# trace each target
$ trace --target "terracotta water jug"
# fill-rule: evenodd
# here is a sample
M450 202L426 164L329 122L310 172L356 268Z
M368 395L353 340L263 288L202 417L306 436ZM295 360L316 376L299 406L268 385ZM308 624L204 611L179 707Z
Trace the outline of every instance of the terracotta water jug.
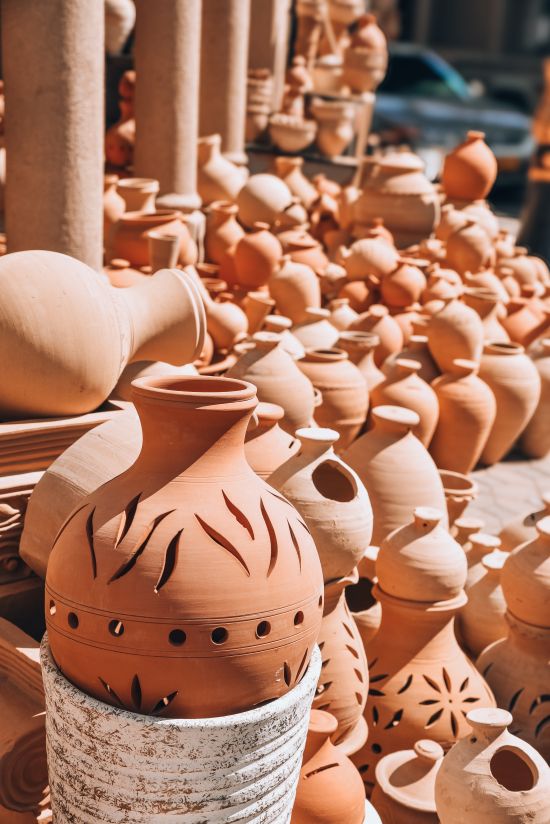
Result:
M264 331L276 333L280 335L282 348L295 360L297 360L304 356L305 352L304 348L298 339L292 334L291 329L293 324L290 318L280 315L268 315L265 319L263 326Z
M413 749L396 751L383 757L376 766L376 782L372 795L372 801L385 824L439 824L435 803L435 780L443 759L444 751L441 745L429 739L422 739L414 743Z
M550 338L545 338L541 340L540 350L532 355L533 362L539 374L541 382L541 394L535 411L521 437L521 449L529 458L544 458L550 450Z
M256 174L251 176L240 190L236 199L239 210L239 220L246 227L251 229L256 222L266 223L270 226L274 225L277 219L292 203L293 198L289 188L279 177L269 174Z
M198 149L197 189L204 205L208 205L216 201L235 201L240 190L244 184L248 176L247 170L234 164L221 154L221 136L217 134L199 138Z
M443 513L442 522L447 527L446 505L443 486L434 462L425 448L412 432L420 419L415 412L400 407L380 406L372 410L373 428L354 442L342 455L343 460L355 470L363 482L369 495L374 515L373 544L378 545L391 531L405 523L416 506L436 506Z
M531 419L537 407L541 392L541 379L536 367L520 345L512 343L486 343L480 363L479 377L485 381L495 396L497 410L496 417L481 455L481 462L488 465L496 463L506 455Z
M286 156L279 156L274 158L274 162L275 174L283 180L293 196L298 198L305 208L309 209L318 198L319 194L315 187L303 173L303 168L304 158L297 156L292 157Z
M223 282L218 281L213 284L199 277L197 271L192 267L188 267L187 271L193 278L200 292L205 308L207 324L207 330L214 343L216 350L223 351L231 350L235 344L247 337L248 327L248 320L243 310L233 302L224 302L213 299L207 287L215 286L216 290Z
M109 243L113 256L127 259L133 265L139 267L149 265L148 235L152 230L168 235L178 235L180 239L180 249L178 262L182 265L194 265L198 259L198 252L197 247L186 225L183 213L177 211L163 210L158 210L150 213L132 212L125 212L111 228Z
M305 350L310 349L329 349L335 346L336 341L339 336L339 332L330 322L330 310L316 307L307 307L305 310L305 319L292 327L292 332L303 346Z
M387 405L409 409L417 413L419 418L419 423L412 431L425 447L429 446L437 424L439 415L439 406L437 397L433 389L418 374L421 367L420 362L410 359L400 358L395 361L394 368L384 381L376 386L371 395L371 402L373 407Z
M361 373L366 384L369 395L374 388L384 380L384 374L376 365L374 361L374 353L380 342L378 335L368 332L347 331L341 332L335 347L347 352L350 361L355 364Z
M289 255L293 261L305 264L309 266L317 273L323 273L329 264L329 260L323 249L322 244L306 231L302 228L296 228L279 232L278 237L283 247L284 253Z
M465 304L476 311L482 321L484 332L484 340L495 342L509 342L510 337L505 327L501 321L501 317L505 314L505 310L497 294L483 287L469 288L465 290L463 298Z
M460 636L469 652L475 659L487 647L494 642L506 637L508 626L505 620L506 604L500 583L500 579L502 568L508 554L497 549L481 558L484 574L471 586L466 585L465 590L468 597L468 602L460 612L458 623L460 630Z
M268 289L275 302L280 313L289 318L296 324L304 322L307 317L306 308L321 308L321 293L319 280L311 267L306 264L294 262L289 255L284 255L280 260L280 265L272 274L268 283Z
M417 302L420 298L427 284L426 278L423 272L417 265L418 261L414 259L401 258L395 270L382 279L380 289L384 303L393 307L408 307Z
M338 451L342 451L352 443L366 420L369 403L369 398L365 382L357 367L350 361L345 351L334 348L332 349L307 349L304 357L297 362L298 367L309 379L314 387L321 392L322 401L315 411L315 420L322 427L328 427L335 430L339 435Z
M243 236L236 244L234 255L234 264L238 284L248 289L264 286L269 280L279 266L282 255L282 247L276 236L271 233L267 224L261 223L255 223L251 231Z
M449 525L451 527L457 519L461 517L469 504L477 497L479 490L477 483L471 478L464 474L447 470L439 469L439 475L441 479L445 496Z
M550 488L541 494L540 501L536 508L533 506L526 512L506 523L499 535L501 541L502 549L506 551L511 551L521 544L536 537L536 524L543 518L550 515Z
M238 209L235 204L228 201L214 201L210 206L207 213L205 232L205 254L207 260L220 265L226 251L237 244L244 235L244 231L236 219Z
M473 360L455 359L449 371L434 380L432 387L439 403L439 418L430 446L430 453L439 468L467 474L473 470L478 461L494 422L496 414L496 403L494 394L487 384L478 377L479 365Z
M300 441L282 430L278 424L284 416L284 410L276 404L261 402L256 407L254 416L257 420L252 419L246 432L245 451L246 459L257 475L264 480L268 479L281 465L285 463L300 450Z
M249 291L240 303L248 321L248 331L251 335L263 327L264 320L275 307L275 302L266 291Z
M143 430L143 449L131 468L92 494L70 515L56 539L48 567L45 603L49 640L56 663L73 683L102 701L137 712L168 717L213 717L241 711L286 693L302 676L319 632L322 615L322 572L314 544L298 514L286 500L274 494L247 464L244 449L245 430L257 401L253 385L228 378L191 377L146 379L134 383L134 399Z
M399 258L398 251L381 237L365 238L355 241L347 251L343 253L343 263L349 280L364 280L373 275L381 278L389 275L398 266Z
M435 789L436 808L441 824L463 824L467 821L477 824L503 824L510 821L519 824L545 824L548 820L548 800L550 792L550 768L534 747L530 746L507 730L513 723L512 715L504 709L475 709L468 711L467 720L473 732L457 743L445 757L436 778Z
M478 314L472 309L455 298L443 301L443 306L431 316L427 326L428 344L431 353L441 372L449 371L452 367L453 361L458 358L472 360L479 362L482 354L484 333L482 321Z
M325 582L349 575L359 562L371 540L373 521L372 511L367 492L358 476L335 454L333 446L338 440L338 432L323 428L306 428L297 430L296 438L299 445L277 469L267 479L269 483L291 501L303 518L309 529L319 553Z
M420 364L420 368L418 372L419 378L430 384L441 374L432 356L428 347L428 340L427 336L418 334L412 334L409 340L401 351L388 357L382 366L382 371L385 376L389 375L393 368L398 358L404 358L416 361Z
M11 353L3 365L4 384L0 404L0 415L5 418L71 415L92 411L107 398L127 363L138 360L158 360L181 364L192 362L199 354L203 346L205 321L201 298L191 278L180 270L162 270L135 287L114 290L91 268L69 256L47 251L26 251L0 257L0 285L2 296L0 315L0 338L5 351Z
M350 330L355 331L368 332L379 336L380 342L374 353L375 364L380 367L389 356L400 351L403 347L404 340L402 331L398 323L389 314L387 307L375 304L357 318L351 325Z
M358 313L350 306L350 302L348 298L335 298L327 305L330 312L330 321L338 331L346 331L349 327L358 317Z
M490 191L495 181L497 173L497 162L494 154L484 141L485 135L482 131L469 131L464 142L459 145L446 155L443 167L441 181L446 195L450 200L469 201L486 198Z

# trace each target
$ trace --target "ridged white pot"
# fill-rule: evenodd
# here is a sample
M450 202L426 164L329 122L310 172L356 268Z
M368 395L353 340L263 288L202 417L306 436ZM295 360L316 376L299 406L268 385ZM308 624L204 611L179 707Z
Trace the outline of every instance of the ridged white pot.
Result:
M45 635L41 650L41 657L46 703L46 726L49 781L55 824L118 824L122 822L146 822L150 824L217 824L228 822L263 824L289 824L308 726L309 712L320 672L321 658L318 648L314 650L308 670L299 684L282 698L243 713L210 719L163 719L135 714L109 706L87 695L70 683L55 666Z

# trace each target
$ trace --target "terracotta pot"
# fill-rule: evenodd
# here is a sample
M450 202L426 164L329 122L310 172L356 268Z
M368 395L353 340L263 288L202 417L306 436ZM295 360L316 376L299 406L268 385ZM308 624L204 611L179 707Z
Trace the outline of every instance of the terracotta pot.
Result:
M248 329L250 335L261 329L265 319L273 309L275 305L275 301L265 292L261 291L248 292L242 302L242 306L248 321Z
M412 430L424 446L428 446L434 433L439 415L439 407L436 394L430 386L419 377L420 363L414 360L398 358L395 362L395 367L387 377L370 393L373 407L387 405L409 409L417 413L420 422Z
M468 288L464 293L464 303L475 311L480 317L482 321L484 332L484 340L495 342L510 342L510 337L506 329L500 319L505 312L504 308L496 294L485 288Z
M459 301L453 298L444 302L443 306L432 314L427 326L428 344L431 354L442 372L451 371L453 363L456 359L466 359L480 362L483 346L483 323L476 312Z
M411 337L418 328L418 324L423 321L424 313L420 311L420 304L416 303L408 307L391 307L390 310L391 315L400 327L403 334L404 345L407 345Z
M454 270L440 268L438 264L434 264L427 270L428 276L426 289L422 292L421 299L422 303L427 304L431 301L441 300L446 301L460 296L463 290L460 277ZM458 284L454 278L458 279Z
M374 361L374 353L380 342L378 335L368 332L347 331L341 332L336 344L337 348L347 352L350 361L355 364L361 373L366 384L369 395L375 387L384 380L384 376L383 372L379 370Z
M311 824L315 821L324 822L328 824L363 824L365 817L365 801L363 785L359 774L349 759L342 753L341 748L334 746L330 737L337 730L337 720L330 713L314 709L311 712L304 756L290 824Z
M316 120L304 119L303 114L303 98L301 93L295 110L293 105L288 112L281 112L271 115L269 119L269 135L273 144L282 151L290 153L299 153L308 147L315 139L317 128Z
M471 588L484 576L485 572L482 561L484 556L499 549L500 547L500 539L496 536L485 533L478 530L470 534L467 541L463 545L463 549L465 553L468 567L467 578L467 587Z
M248 320L243 310L233 302L221 302L213 299L207 288L208 282L198 277L197 271L191 268L187 270L193 273L195 282L200 290L206 312L207 330L214 343L216 350L225 351L232 349L234 345L246 337L248 330ZM215 286L220 286L221 282L217 281Z
M502 550L509 551L515 549L518 545L535 538L537 534L535 528L537 523L543 518L550 515L550 489L541 495L541 501L538 509L531 508L528 512L513 520L505 524L499 535L502 545Z
M312 68L312 78L314 91L319 94L333 94L337 95L341 94L343 85L343 61L341 55L331 54L324 54L317 58Z
M245 427L256 404L255 387L241 381L219 378L194 377L147 379L134 383L134 401L142 424L143 448L134 466L87 498L71 515L56 540L47 569L46 613L50 645L56 662L73 683L101 700L147 714L162 714L167 717L211 717L242 711L287 693L304 671L320 628L323 578L314 543L288 502L269 494L246 462L244 450ZM194 564L202 565L207 552L212 574L202 578L192 572ZM245 655L252 654L245 674L233 664L237 656L241 665ZM254 487L260 496L257 514L250 509ZM137 656L133 633L140 633L142 654ZM292 525L283 538L280 523ZM190 540L183 551L183 530ZM81 574L69 572L77 564ZM243 593L239 606L235 591ZM146 548L146 563L139 559Z
M374 91L383 79L386 73L388 58L388 50L385 35L376 23L376 17L371 14L364 14L359 18L358 27L352 36L350 45L344 52L344 71L343 78L345 83L350 86L353 92L361 93Z
M265 319L263 327L264 331L276 333L280 335L281 341L281 346L295 361L304 356L305 352L304 348L298 339L291 333L292 322L290 318L279 315L268 315Z
M103 267L102 273L107 276L110 285L116 288L125 288L138 285L144 282L148 276L138 270L131 267L129 261L119 258L114 258L110 260L108 265Z
M497 411L495 421L481 455L481 460L485 465L490 465L500 460L506 455L522 432L535 412L541 393L541 380L536 367L520 345L511 343L487 343L481 359L479 376L487 383L495 396Z
M441 180L446 196L451 199L470 201L486 198L490 191L495 181L497 173L497 162L494 154L484 141L485 133L478 131L468 131L466 140L446 155L442 172Z
M125 201L117 191L118 176L110 174L104 176L103 213L103 233L104 243L107 241L111 226L118 221L125 210Z
M308 265L316 272L322 272L327 268L329 261L323 250L321 243L314 238L303 229L291 229L279 233L278 237L283 247L284 253L290 256L293 261Z
M492 210L487 200L481 199L477 199L472 201L464 200L457 200L455 203L456 207L467 217L475 219L478 223L486 232L494 243L497 240L500 229L499 221L496 215Z
M389 356L384 362L382 366L382 373L386 376L390 374L396 362L400 358L404 358L416 361L421 365L418 371L419 378L430 384L441 374L428 348L428 338L424 335L413 334L403 349L399 352Z
M316 189L307 177L303 173L303 165L304 161L302 157L288 157L280 156L274 158L274 165L276 175L283 180L293 196L298 198L306 208L310 208L319 195Z
M397 250L382 238L377 237L373 238L365 238L354 242L350 248L343 255L343 263L349 280L364 280L373 275L380 278L387 276L394 270L398 264L399 258Z
M247 461L258 476L266 481L280 466L284 464L300 450L300 441L282 430L278 424L284 416L284 409L276 404L260 402L256 407L255 416L256 420L252 419L247 430L245 442L245 453Z
M283 429L293 435L298 428L309 426L313 418L314 400L313 388L309 380L296 365L291 356L283 350L279 336L273 333L259 332L254 335L252 339L254 346L243 353L235 365L228 372L226 376L250 381L256 386L259 400L280 405L286 411L280 424Z
M477 376L478 364L474 361L457 359L453 363L450 371L436 379L432 384L439 406L439 418L430 447L430 452L437 466L441 469L467 474L474 469L480 457L496 417L496 401L492 391L486 383Z
M516 618L539 627L550 625L547 607L550 584L550 517L544 517L536 525L537 537L517 547L509 555L502 572L501 582L508 609Z
M292 195L289 188L279 177L269 174L257 174L251 176L240 190L237 199L239 219L246 227L250 228L257 222L262 222L273 225L280 214L292 204Z
M487 647L494 642L506 637L508 628L505 618L506 604L500 583L501 572L508 553L496 550L482 557L483 575L471 586L466 586L465 590L468 597L468 603L460 611L459 622L461 637L472 656L477 657Z
M537 328L540 322L538 318L531 309L528 300L519 297L509 301L507 308L509 313L502 318L501 324L506 331L509 339L516 343L523 345L530 335L531 332Z
M383 406L372 409L373 429L360 437L341 456L357 473L367 489L373 510L374 518L373 543L377 546L394 529L406 522L415 506L435 506L444 513L443 524L447 526L446 507L443 486L436 467L428 453L411 431L418 423L418 414L400 407Z
M149 258L148 235L151 230L168 235L178 235L180 240L179 263L183 265L192 265L196 263L198 258L197 246L193 240L185 223L184 215L177 211L162 210L150 213L132 212L125 212L116 224L112 226L109 242L113 252L114 256L127 259L133 266L145 266L149 264Z
M281 259L279 268L274 271L268 283L269 292L275 301L278 309L283 315L289 318L295 323L301 323L305 321L307 316L306 311L308 307L321 308L321 295L319 281L311 266L293 261L289 255L284 255Z
M247 170L232 163L221 154L221 136L217 134L199 138L198 143L198 156L197 189L204 206L217 201L235 201L248 176Z
M339 331L344 331L348 329L351 324L357 319L358 313L351 308L349 298L335 298L327 305L330 312L330 321L335 328Z
M479 490L477 483L467 476L467 475L452 471L439 469L439 473L443 484L447 507L449 521L449 525L452 526L458 517L460 518L469 504L476 498Z
M234 256L234 263L238 284L246 288L257 288L266 284L279 266L282 255L282 247L276 236L271 233L267 224L261 223L255 223L252 231L244 235L236 244Z
M375 363L379 368L389 356L400 351L403 347L403 333L400 326L389 314L387 307L375 303L355 320L350 327L351 331L367 332L379 336L380 342L374 352Z
M421 739L415 743L412 749L398 751L384 756L376 765L376 782L372 795L372 801L384 821L393 824L439 824L435 803L435 780L443 759L444 751L439 744L429 739Z
M355 107L345 101L337 100L324 100L320 98L314 98L311 104L311 113L317 122L318 128L316 142L321 153L329 157L337 157L341 155L352 141L355 131L354 125L356 117Z
M133 392L132 385L133 381L142 378L153 378L163 376L179 377L180 376L198 375L199 373L194 364L186 364L182 366L174 366L165 362L153 361L138 361L128 365L122 373L110 396L110 400L131 402Z
M339 452L351 444L364 424L368 412L369 399L364 379L356 366L349 360L346 352L338 349L306 349L306 354L298 363L299 368L309 379L314 387L322 393L322 403L315 409L315 420L321 426L332 428L340 435Z
M159 181L151 178L124 178L118 180L116 190L123 200L125 205L124 212L140 212L149 214L155 212L156 208L155 203L156 197L159 192Z
M464 278L464 283L470 288L487 290L497 296L502 305L508 305L510 297L505 287L502 282L501 278L496 275L492 269L483 270L474 274L469 273L465 273ZM501 310L498 316L499 318L503 317L505 313Z
M391 273L382 279L380 288L384 303L394 307L407 307L417 302L426 287L426 278L421 269L417 267L412 259L401 259L396 269Z
M292 327L292 332L304 347L306 349L328 349L334 346L339 335L338 330L329 322L330 314L329 310L315 307L307 307L305 311L305 319Z
M192 280L184 272L164 270L147 279L140 285L127 289L111 289L96 272L79 261L55 252L37 251L9 254L0 258L0 280L2 295L2 316L0 320L0 338L4 347L12 354L3 369L5 380L0 406L0 413L5 418L73 415L94 410L107 398L127 363L138 360L162 360L179 364L192 362L202 350L205 326L202 302Z
M333 445L338 439L338 433L332 429L314 428L297 430L296 437L302 445L293 451L268 479L269 483L291 501L306 522L319 553L325 582L348 575L358 563L371 540L373 519L369 498L365 488L357 475L334 453ZM333 528L337 521L338 529Z
M357 581L357 571L352 575L329 582L325 587L325 602L321 629L318 640L322 655L322 670L313 704L314 708L330 712L338 720L338 727L331 737L333 743L338 746L346 755L350 755L363 746L367 738L368 730L363 714L369 688L369 677L366 657L358 630L346 603L344 590L346 586Z
M205 254L208 261L220 264L226 251L237 244L244 235L244 232L236 219L237 209L236 205L227 201L214 201L207 212L205 242Z
M351 584L346 587L346 601L359 631L364 648L368 645L378 631L381 623L382 612L380 603L376 600L373 594L373 588L377 581L375 571L375 563L379 548L371 545L366 550L358 566L359 579L356 584Z
M446 259L450 267L454 269L462 275L468 272L474 273L491 266L494 262L494 249L490 238L485 231L476 221L468 219L464 226L451 233L447 240L446 247Z
M538 269L536 264L533 259L528 255L526 247L514 247L511 257L500 257L497 274L504 272L510 273L518 283L522 286L530 284L536 284L538 280Z
M543 824L547 820L550 785L550 769L535 749L506 730L513 723L512 715L504 709L476 709L467 712L467 720L472 728L472 734L458 743L445 758L438 773L435 786L436 807L441 824L462 824L467 821L489 824L501 824L505 821L529 822L533 824Z
M181 242L179 234L167 234L160 231L152 230L147 233L148 253L150 270L152 274L160 269L170 269L177 268L180 251Z
M484 521L481 519L468 516L463 516L455 521L450 531L457 542L467 551L470 537L475 534L480 532L484 526Z

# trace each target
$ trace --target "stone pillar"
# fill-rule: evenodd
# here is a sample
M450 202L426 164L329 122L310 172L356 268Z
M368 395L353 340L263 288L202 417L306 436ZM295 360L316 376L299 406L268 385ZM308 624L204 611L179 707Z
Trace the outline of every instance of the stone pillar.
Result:
M7 169L5 214L8 252L32 249L42 249L66 253L97 269L102 265L104 98L104 7L98 0L2 0L2 46L6 104L5 135Z
M198 208L202 205L196 189L197 175L197 154L199 95L201 0L136 0L137 16L134 57L136 72L135 108L136 132L134 171L136 176L158 179L160 186L157 207L162 208L177 208L187 212Z
M251 15L248 64L250 68L269 68L273 75L273 88L272 111L279 111L282 100L287 59L291 0L253 0L251 7Z
M229 160L244 165L247 159L244 150L249 29L250 25L250 0L203 0L200 83L200 109L199 130L201 136L218 133L222 136L222 152Z

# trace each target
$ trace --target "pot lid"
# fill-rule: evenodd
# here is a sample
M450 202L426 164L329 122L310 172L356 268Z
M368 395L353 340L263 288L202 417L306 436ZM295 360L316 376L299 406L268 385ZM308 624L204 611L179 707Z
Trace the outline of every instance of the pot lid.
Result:
M405 807L426 812L436 813L435 797L435 780L444 755L443 749L437 742L427 739L423 739L416 742L413 749L394 752L382 758L377 765L375 772L377 782L384 793Z

